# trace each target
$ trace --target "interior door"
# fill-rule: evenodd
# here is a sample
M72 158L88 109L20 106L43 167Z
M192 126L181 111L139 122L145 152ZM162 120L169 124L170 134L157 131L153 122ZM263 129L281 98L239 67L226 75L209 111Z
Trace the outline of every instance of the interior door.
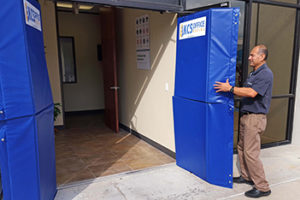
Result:
M101 22L101 29L102 45L103 59L102 61L104 86L105 106L105 124L110 128L116 132L119 132L118 103L118 90L119 88L117 84L117 79L116 56L116 30L115 26L116 16L115 18L116 13L116 9L113 7L109 8L104 8L100 10Z

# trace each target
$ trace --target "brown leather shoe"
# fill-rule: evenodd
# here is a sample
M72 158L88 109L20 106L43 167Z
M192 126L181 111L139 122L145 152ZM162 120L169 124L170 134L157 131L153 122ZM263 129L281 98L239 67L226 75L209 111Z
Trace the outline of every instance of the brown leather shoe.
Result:
M255 188L253 188L253 189L246 192L245 191L245 196L252 198L257 198L270 195L271 194L271 190L265 192L258 190Z
M246 183L244 184L254 185L254 183L255 182L251 181L245 179L241 176L239 177L233 177L233 183L237 183L239 184Z

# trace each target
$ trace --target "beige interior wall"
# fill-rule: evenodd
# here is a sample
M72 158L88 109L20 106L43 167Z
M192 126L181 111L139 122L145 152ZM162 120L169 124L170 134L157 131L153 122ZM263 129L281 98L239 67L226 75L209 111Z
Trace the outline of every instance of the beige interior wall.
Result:
M162 14L150 11L129 9L118 9L118 15L117 19L118 23L117 29L118 39L117 55L118 65L118 77L120 88L119 92L120 122L125 125L167 148L175 152L175 147L173 123L172 98L174 91L175 69L176 47L176 34L177 18L176 14ZM137 69L136 58L136 51L135 18L148 13L150 20L150 40L151 62L151 70L141 70ZM168 90L165 89L168 84Z
M77 83L67 84L63 84L65 111L74 111L91 110L104 109L104 96L101 63L97 58L97 44L101 44L100 21L100 16L93 14L74 14L70 12L58 12L59 34L61 36L70 36L74 37L75 55L76 59Z
M56 24L55 9L54 4L52 1L40 0L41 8L42 19L43 29L44 41L45 49L45 53L47 64L48 72L52 90L53 99L54 103L58 103L62 104L62 99L60 79L59 64L58 56L57 35ZM55 125L63 125L63 114L59 115L56 121L55 120Z
M295 21L295 9L279 7L261 4L259 10L259 17L257 22L257 4L254 3L252 20L251 45L252 48L255 44L256 27L258 22L257 43L260 44L265 44L269 50L269 57L267 61L268 65L274 73L273 95L283 95L289 93L291 70L292 64L293 44ZM280 141L285 140L286 135L288 103L288 99L272 99L271 106L268 116L268 124L267 129L262 138L262 142L265 143Z

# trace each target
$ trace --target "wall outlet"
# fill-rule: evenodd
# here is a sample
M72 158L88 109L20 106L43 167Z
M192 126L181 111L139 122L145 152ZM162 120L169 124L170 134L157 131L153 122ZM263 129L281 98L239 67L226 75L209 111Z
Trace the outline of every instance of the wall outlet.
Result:
M169 89L168 83L165 83L165 91L168 91Z

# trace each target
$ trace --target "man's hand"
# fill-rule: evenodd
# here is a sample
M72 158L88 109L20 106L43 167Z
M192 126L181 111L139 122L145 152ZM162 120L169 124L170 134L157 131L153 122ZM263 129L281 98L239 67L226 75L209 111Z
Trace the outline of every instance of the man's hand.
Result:
M216 81L214 85L214 89L216 89L216 92L229 92L232 86L229 84L229 79L227 79L225 83Z

